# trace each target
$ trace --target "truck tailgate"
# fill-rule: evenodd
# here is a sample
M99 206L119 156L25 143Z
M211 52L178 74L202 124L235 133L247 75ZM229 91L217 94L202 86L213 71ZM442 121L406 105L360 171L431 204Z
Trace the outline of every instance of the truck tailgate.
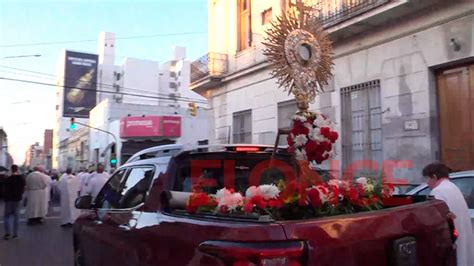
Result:
M394 255L394 241L406 237L413 237L416 242L416 255L413 255L418 265L450 265L454 253L451 242L449 229L446 217L448 209L444 202L436 200L431 200L425 202L376 211L345 215L302 221L287 221L281 222L289 240L307 240L307 265L393 265Z

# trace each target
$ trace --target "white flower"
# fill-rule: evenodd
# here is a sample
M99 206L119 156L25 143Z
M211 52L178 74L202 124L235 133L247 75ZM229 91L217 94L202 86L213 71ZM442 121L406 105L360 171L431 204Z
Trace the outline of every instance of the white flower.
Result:
M218 190L215 197L217 202L218 202L218 207L225 206L227 207L229 211L233 211L238 207L243 205L243 198L241 194L239 193L233 193L229 190L225 188L221 188L223 189Z
M241 194L239 193L233 193L229 198L226 203L226 205L230 211L232 211L236 210L236 208L243 205L243 198Z
M253 186L249 187L246 191L245 196L248 197L252 197L256 195L260 195L262 194L259 187Z
M274 199L276 199L279 195L280 192L277 186L273 184L269 184L271 185L260 185L259 188L261 194L265 200Z
M328 158L333 158L334 157L334 153L331 149L331 151L327 152L329 151L324 151L323 153L323 157L324 156L328 155Z
M341 181L337 179L332 179L328 181L328 184L332 186L334 186L338 188L339 188L339 187L341 183Z
M313 124L318 127L330 127L331 121L329 119L325 119L322 115L317 115L316 119L314 120Z
M303 150L297 149L295 151L295 156L296 160L307 160L307 157L306 152L303 148Z
M310 134L311 134L311 138L317 142L318 143L320 143L324 141L330 141L324 137L320 132L320 128L314 128Z
M294 120L298 120L304 123L304 122L308 121L307 120L305 116L298 115L294 115L292 119Z
M305 145L307 141L308 140L306 136L302 134L297 135L294 139L295 145L297 147L299 147Z
M368 181L366 177L360 177L356 179L356 183L363 185L364 189L367 185L367 183Z

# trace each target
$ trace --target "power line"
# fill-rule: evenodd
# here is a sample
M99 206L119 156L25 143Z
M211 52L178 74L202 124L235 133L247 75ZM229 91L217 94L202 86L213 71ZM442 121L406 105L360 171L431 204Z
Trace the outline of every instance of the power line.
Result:
M0 65L0 67L17 70L37 74L54 77L54 79L57 79L56 75L40 72L29 70ZM157 93L153 93L149 91L143 90L124 87L119 87L122 89L139 92L146 93L150 93L150 95L155 95L159 96L161 95L166 97L169 94ZM95 82L91 84L99 85L102 87L113 89L117 89L113 86L114 85ZM8 73L25 76L33 77L38 78L42 78L46 79L47 78L36 76L31 76L20 73L15 73L4 71L0 71L3 72ZM173 99L177 99L190 100L190 101L194 100L194 98L179 96L171 98ZM73 81L75 82L78 79L74 79L69 77L63 76L64 80ZM118 93L120 92L115 92Z
M118 92L102 90L92 89L73 87L75 86L60 86L56 84L47 83L34 81L18 79L14 79L6 77L0 77L0 80L5 80L18 82L35 84L40 85L58 87L62 87L66 88L82 90L87 91L92 91L106 93L123 95L130 96L149 98L167 100L176 100L177 97L166 97L150 95L136 94L134 93ZM187 100L179 100L181 101L188 102L207 103L206 101L194 100L191 101Z
M32 46L53 45L60 44L74 43L89 42L99 41L96 39L88 39L86 40L80 40L62 41L46 42L32 43L14 44L4 45L0 45L1 49L2 48L21 47ZM207 32L183 32L181 33L173 33L159 34L151 35L129 36L125 37L109 38L104 39L106 40L117 40L140 39L149 38L164 37L168 36L191 35L204 34Z

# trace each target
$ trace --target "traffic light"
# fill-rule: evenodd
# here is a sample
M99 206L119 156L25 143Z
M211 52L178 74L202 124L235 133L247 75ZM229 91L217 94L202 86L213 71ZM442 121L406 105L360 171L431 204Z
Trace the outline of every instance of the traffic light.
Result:
M70 122L70 124L69 129L72 130L76 129L75 118L71 117Z
M116 167L117 161L116 154L114 153L112 153L110 157L110 166L112 167Z
M197 115L196 112L196 104L193 102L191 102L189 104L188 103L189 109L191 116L195 116Z

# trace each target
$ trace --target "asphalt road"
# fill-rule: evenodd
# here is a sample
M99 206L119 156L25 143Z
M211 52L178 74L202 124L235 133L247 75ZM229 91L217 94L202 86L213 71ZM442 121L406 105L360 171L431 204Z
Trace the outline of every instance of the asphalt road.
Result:
M55 204L49 208L49 212L43 225L27 226L24 214L24 209L20 212L21 216L19 230L19 239L13 240L3 240L4 231L3 210L4 203L0 200L0 237L0 266L41 266L45 265L52 266L60 266L73 265L72 228L60 228L59 207Z

